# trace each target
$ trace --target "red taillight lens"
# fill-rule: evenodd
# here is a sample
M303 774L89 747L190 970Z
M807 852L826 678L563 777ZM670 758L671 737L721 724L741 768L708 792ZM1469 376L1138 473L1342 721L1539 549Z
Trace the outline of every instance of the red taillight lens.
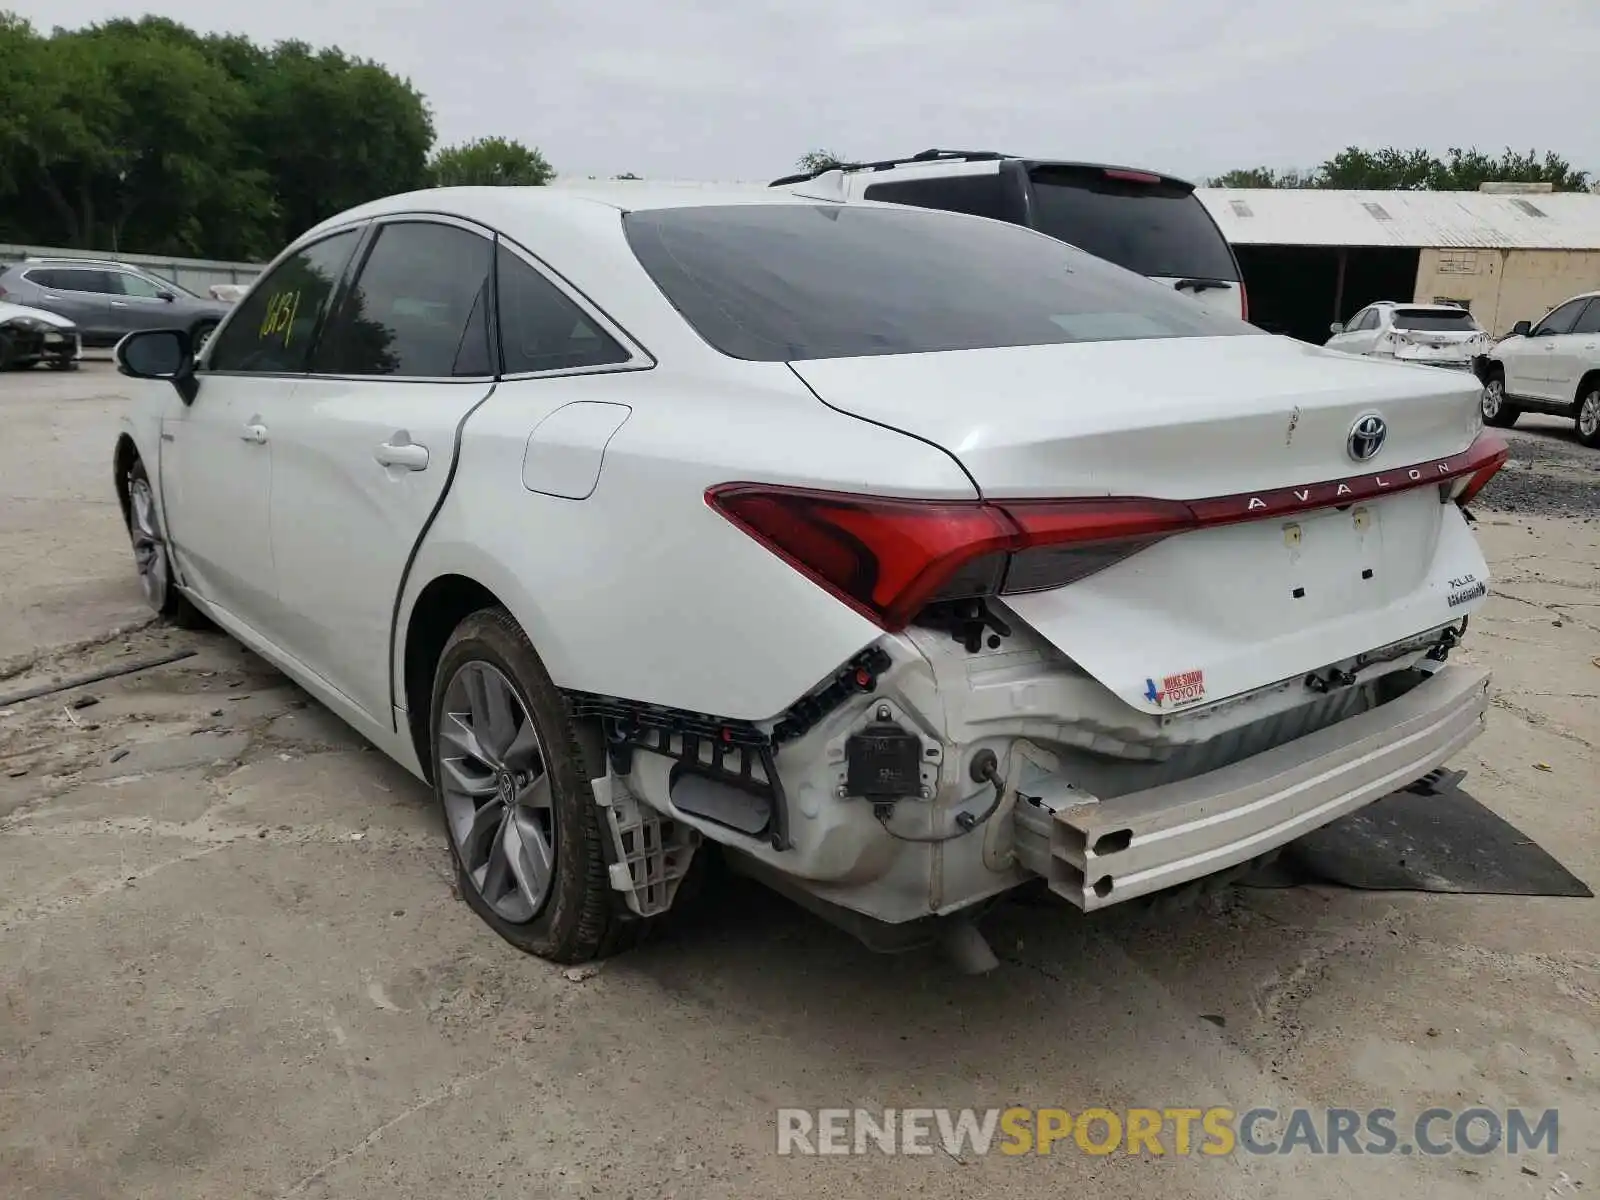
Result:
M903 629L931 602L1046 590L1076 582L1174 534L1343 506L1427 485L1440 485L1444 498L1466 504L1505 462L1509 450L1501 438L1486 433L1460 454L1414 466L1294 487L1184 501L1127 497L1028 501L928 501L855 495L746 483L725 484L707 490L707 504L810 578L887 630Z
M1103 499L1009 503L919 501L858 496L734 483L711 489L706 496L710 505L805 574L888 630L902 629L930 602L1059 587L1097 571L1169 534L1193 526L1193 515L1183 503L1155 500Z
M1463 475L1448 498L1463 506L1470 502L1502 467L1509 457L1509 447L1505 440L1494 434L1484 434L1478 438L1465 456L1470 473Z
M924 605L941 596L990 594L998 589L1005 552L1017 533L1001 511L980 502L933 502L856 496L734 483L711 489L706 496L711 506L832 593L888 629L903 628Z
M1244 281L1241 279L1239 286L1239 293L1241 308L1241 319L1245 321L1249 321L1249 311L1247 291Z

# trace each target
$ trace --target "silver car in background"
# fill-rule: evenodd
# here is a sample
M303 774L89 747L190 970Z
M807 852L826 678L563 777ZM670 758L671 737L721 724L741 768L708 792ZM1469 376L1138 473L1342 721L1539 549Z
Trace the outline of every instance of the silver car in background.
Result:
M60 315L74 323L85 346L110 346L134 330L166 328L183 329L199 344L231 309L231 304L197 296L173 282L128 264L111 261L69 258L38 258L12 263L0 271L0 300Z

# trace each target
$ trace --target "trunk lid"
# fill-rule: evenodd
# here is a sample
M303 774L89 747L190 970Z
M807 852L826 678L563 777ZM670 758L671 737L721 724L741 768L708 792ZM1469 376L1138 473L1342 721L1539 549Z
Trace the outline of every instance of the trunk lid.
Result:
M1008 608L1130 705L1153 714L1187 709L1296 677L1458 620L1480 605L1488 569L1459 510L1431 486L1382 494L1409 472L1462 453L1477 435L1477 386L1451 372L1405 370L1268 335L1092 343L802 362L792 366L828 405L935 443L959 459L988 499L1112 495L1187 500L1230 496L1247 519L1255 494L1288 489L1304 502L1327 498L1327 508L1176 535L1064 588L1005 598ZM1386 423L1384 444L1365 462L1350 454L1352 428L1370 414ZM1357 500L1344 500L1334 481L1351 480Z

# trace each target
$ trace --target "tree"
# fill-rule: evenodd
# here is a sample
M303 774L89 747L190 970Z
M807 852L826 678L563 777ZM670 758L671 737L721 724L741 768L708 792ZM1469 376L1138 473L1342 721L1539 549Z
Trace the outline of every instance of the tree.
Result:
M1278 172L1264 166L1230 171L1208 180L1208 186L1232 188L1295 188L1312 186L1310 173L1291 169Z
M1496 159L1474 149L1450 148L1443 159L1426 150L1386 148L1370 152L1351 145L1311 172L1277 171L1262 167L1234 170L1210 180L1212 187L1308 187L1361 190L1477 190L1482 183L1492 181L1549 182L1556 191L1579 191L1588 188L1591 173L1573 169L1569 161L1549 151L1541 157L1537 151L1522 153L1507 149Z
M500 137L485 137L456 146L442 148L436 152L428 167L430 177L436 186L496 185L536 186L548 184L555 176L555 171L537 148L529 148L516 141Z
M0 230L6 240L132 252L145 251L259 260L325 217L365 201L424 185L434 126L417 90L376 64L291 41L267 50L239 36L203 36L165 18L122 19L42 37L20 19L0 12L0 79L5 79L5 101L0 110Z
M801 155L796 163L797 169L807 173L818 173L844 165L846 161L831 151L823 149L814 149Z

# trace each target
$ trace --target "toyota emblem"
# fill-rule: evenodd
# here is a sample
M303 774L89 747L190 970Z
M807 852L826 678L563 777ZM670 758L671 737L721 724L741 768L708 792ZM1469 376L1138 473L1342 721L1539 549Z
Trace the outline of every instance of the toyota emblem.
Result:
M1383 447L1387 432L1386 422L1376 414L1367 414L1358 418L1352 426L1347 439L1347 451L1351 459L1358 462L1365 462L1376 456Z

